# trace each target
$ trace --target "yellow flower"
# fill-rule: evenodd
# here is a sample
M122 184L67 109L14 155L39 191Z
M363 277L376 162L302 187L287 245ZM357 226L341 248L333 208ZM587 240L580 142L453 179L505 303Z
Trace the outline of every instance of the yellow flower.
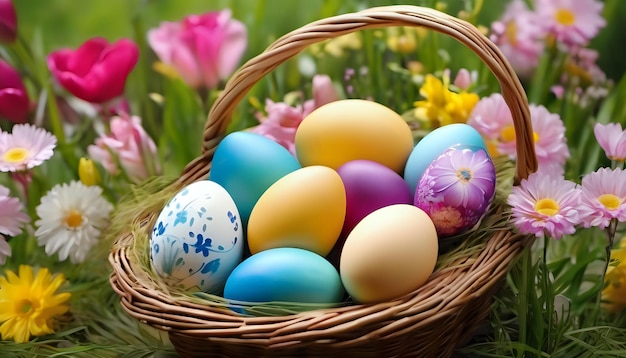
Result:
M423 32L423 28L411 27L390 27L386 29L387 45L391 51L403 54L406 54L414 52L417 46L418 41L425 36Z
M315 44L310 48L311 52L315 55L320 55L325 54L329 55L333 57L340 57L344 55L344 52L352 50L357 50L361 48L362 44L361 38L359 33L351 33L334 38L325 41L320 44Z
M88 186L95 185L99 184L101 179L97 167L91 159L84 158L80 158L79 163L78 171L79 177L82 183Z
M65 282L64 275L52 276L47 268L40 268L35 277L31 266L19 265L19 276L10 270L6 270L6 277L0 277L0 328L0 334L3 340L7 340L11 338L16 342L21 343L29 341L31 336L38 336L53 333L52 322L53 318L68 311L68 306L64 304L70 297L71 293L56 293L57 289Z
M622 239L619 246L611 251L611 261L609 266L605 275L604 286L602 293L602 299L604 302L604 306L608 311L615 312L626 309L626 239Z
M445 77L443 82L434 76L430 74L426 76L425 81L420 90L420 94L426 99L413 103L416 107L415 116L421 120L430 121L433 127L437 127L455 123L465 123L475 105L479 99L478 94L465 92L457 93L450 91L448 87L449 79Z

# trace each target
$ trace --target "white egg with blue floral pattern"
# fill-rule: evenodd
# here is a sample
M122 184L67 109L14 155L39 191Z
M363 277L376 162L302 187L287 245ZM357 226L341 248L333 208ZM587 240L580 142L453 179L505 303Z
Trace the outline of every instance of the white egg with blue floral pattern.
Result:
M237 208L231 196L221 185L208 180L204 180L188 184L174 196L160 212L151 234L150 243L150 258L153 270L159 275L168 286L189 291L200 291L215 294L221 294L225 281L233 269L241 262L244 248L241 222Z

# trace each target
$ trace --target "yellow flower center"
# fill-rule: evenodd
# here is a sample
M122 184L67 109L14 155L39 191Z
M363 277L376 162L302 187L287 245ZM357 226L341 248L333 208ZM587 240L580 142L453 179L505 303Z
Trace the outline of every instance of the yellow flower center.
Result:
M11 163L20 163L25 162L29 155L29 151L25 148L19 147L9 149L3 156L4 161Z
M558 213L560 209L558 203L554 200L550 198L544 198L536 202L534 208L536 212L541 214L543 215L552 216Z
M567 9L560 9L556 11L555 17L557 21L558 22L563 25L570 26L574 24L575 22L575 16L573 12Z
M18 303L18 312L22 313L23 314L27 314L33 310L34 310L35 303L30 300L26 299L24 299Z
M517 44L517 36L518 28L516 22L512 21L509 21L506 26L505 30L504 35L508 42L515 47Z
M515 141L516 138L515 133L515 129L513 125L508 125L510 126L507 126L502 129L500 134L503 142L511 142ZM537 132L533 131L533 140L536 144L539 140L539 136Z
M614 210L618 208L620 204L620 200L616 195L612 194L603 194L598 197L598 201L606 207L606 208L610 210Z
M465 183L470 181L472 179L473 175L472 169L464 167L457 170L456 175L460 180L460 181Z
M66 228L71 229L75 229L79 227L83 222L83 218L82 214L78 211L74 210L70 210L70 212L65 216L64 221Z

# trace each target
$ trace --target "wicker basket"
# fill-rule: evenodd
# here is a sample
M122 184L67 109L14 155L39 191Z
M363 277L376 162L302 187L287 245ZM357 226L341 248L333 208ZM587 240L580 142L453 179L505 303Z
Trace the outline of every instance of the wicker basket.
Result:
M515 234L505 227L489 234L483 247L477 254L459 259L436 270L425 285L410 294L390 302L317 310L284 316L260 317L244 317L209 302L202 304L176 298L160 291L138 264L132 252L134 236L131 231L118 237L110 255L113 271L110 281L115 291L120 295L123 308L134 318L168 333L171 341L181 356L227 356L232 357L295 356L388 357L448 357L471 337L474 328L487 317L493 296L511 265L531 238ZM481 58L499 81L502 94L513 115L517 144L516 183L537 169L527 98L513 70L495 45L469 23L429 8L410 6L390 6L374 8L324 19L306 25L280 38L262 53L245 64L232 77L210 111L204 133L202 154L187 166L178 180L169 187L177 190L190 183L207 177L215 148L224 134L234 108L254 84L279 65L311 44L359 30L395 26L420 26L451 36L466 46ZM159 212L151 212L138 218L147 233Z

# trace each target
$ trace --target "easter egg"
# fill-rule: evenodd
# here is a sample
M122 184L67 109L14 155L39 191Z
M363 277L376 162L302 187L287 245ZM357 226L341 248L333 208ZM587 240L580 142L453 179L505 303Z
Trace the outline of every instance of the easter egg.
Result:
M290 302L327 304L340 302L345 292L338 273L334 267L322 257L310 251L296 248L275 248L258 253L247 258L236 267L227 279L224 290L224 299L247 302Z
M233 132L222 139L216 148L212 163L209 179L223 186L230 194L238 208L243 224L246 225L253 207L265 190L277 180L287 174L301 167L296 158L285 148L269 138L251 132Z
M424 211L412 205L406 204L397 204L381 208L371 213L361 220L348 235L341 253L340 266L340 277L347 292L356 301L362 303L373 303L393 300L418 289L426 282L434 270L438 254L438 240L434 224Z
M393 204L413 204L413 196L408 185L399 174L387 167L379 163L367 160L354 160L346 163L337 169L337 171L341 178L344 184L346 192L346 216L344 224L343 231L347 233L364 217L375 210Z
M244 245L242 241L242 229L237 208L233 200L223 187L212 181L202 180L187 185L172 197L159 214L150 236L150 260L153 269L166 285L190 291L200 291L217 294L221 293L225 281L232 271L241 261Z
M447 149L440 155L427 167L418 184L414 199L414 205L424 210L433 221L440 237L449 236L463 232L477 224L485 214L494 196L496 183L496 176L494 164L485 150L481 147L463 146L456 145Z
M254 254L264 250L280 247L295 247L309 250L324 256L330 251L340 234L344 221L346 209L346 198L345 189L342 181L338 173L330 168L322 166L312 166L302 168L288 174L271 185L258 200L251 213L247 229L247 240L250 252Z
M480 147L486 150L486 146L484 141L479 132L470 125L459 123L455 123L440 127L430 132L426 135L414 146L406 163L403 176L414 194L419 180L429 164L445 150L449 147L456 144L462 144Z
M348 161L360 159L365 159L380 163L399 173L403 171L406 161L413 148L413 136L410 128L401 116L389 108L376 102L358 99L348 99L331 102L316 109L303 119L296 132L295 141L297 157L302 166L321 165L336 169Z

